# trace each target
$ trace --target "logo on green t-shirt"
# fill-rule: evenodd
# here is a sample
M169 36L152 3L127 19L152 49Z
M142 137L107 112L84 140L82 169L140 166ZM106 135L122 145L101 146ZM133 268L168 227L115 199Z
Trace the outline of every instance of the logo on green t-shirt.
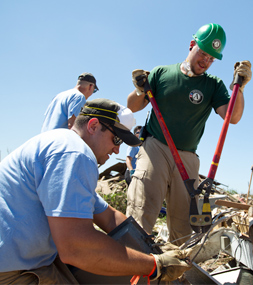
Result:
M194 104L200 104L203 100L204 97L201 91L197 90L192 90L189 95L189 100Z

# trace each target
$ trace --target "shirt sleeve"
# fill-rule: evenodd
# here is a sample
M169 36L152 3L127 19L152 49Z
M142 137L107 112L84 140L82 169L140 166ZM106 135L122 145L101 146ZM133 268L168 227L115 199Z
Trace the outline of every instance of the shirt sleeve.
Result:
M38 194L47 216L60 217L64 217L87 218L92 219L94 213L101 213L108 207L107 203L95 192L96 184L97 186L98 172L96 162L82 153L66 153L62 154L56 154L45 160L43 167L44 167L44 173L43 178L37 189Z
M84 95L80 93L76 93L71 99L69 102L68 107L68 119L70 119L74 114L76 118L80 112L82 107L83 107L86 102L86 99Z
M212 107L214 108L215 112L217 108L224 105L228 104L230 99L230 96L227 89L225 85L221 79L217 78L216 89L215 93L214 94L212 102Z

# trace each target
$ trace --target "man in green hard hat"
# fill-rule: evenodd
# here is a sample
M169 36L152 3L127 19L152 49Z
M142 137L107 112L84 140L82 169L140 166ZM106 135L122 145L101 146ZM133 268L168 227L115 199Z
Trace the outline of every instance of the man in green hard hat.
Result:
M131 75L136 89L128 95L128 107L134 112L141 110L148 105L149 99L143 88L138 86L137 81L139 75L147 75L156 102L166 124L190 179L195 179L194 189L197 189L198 183L199 159L196 150L204 131L205 124L213 108L224 120L230 99L229 93L221 78L205 73L216 59L221 60L226 41L226 36L222 26L211 23L201 27L194 35L189 47L189 53L184 62L176 64L155 67L151 72L135 69ZM128 197L127 216L132 215L135 219L147 232L151 233L165 198L167 206L167 222L169 233L169 241L179 245L186 241L192 232L189 220L190 197L168 146L153 109L150 118L146 127L148 135L140 148L138 155L135 173L133 174L131 183L128 189ZM241 118L244 107L243 91L245 86L251 79L251 65L249 60L235 63L234 70L234 76L236 72L244 79L239 90L230 123L237 124Z

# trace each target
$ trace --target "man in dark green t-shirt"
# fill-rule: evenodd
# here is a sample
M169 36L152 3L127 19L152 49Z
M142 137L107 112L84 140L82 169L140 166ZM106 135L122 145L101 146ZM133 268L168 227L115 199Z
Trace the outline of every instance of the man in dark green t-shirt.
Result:
M228 91L221 79L206 73L208 69L216 59L222 60L222 54L226 41L226 34L220 25L211 23L201 27L190 42L189 53L185 61L179 64L160 66L155 67L150 73L143 70L133 70L133 82L136 88L128 97L128 107L134 112L141 110L150 102L145 94L144 90L137 85L136 76L146 74L154 95L155 99L188 174L191 179L195 179L195 190L198 184L199 161L196 150L204 131L205 124L213 108L224 120L230 98ZM167 222L169 233L169 240L179 245L186 241L192 232L189 222L189 212L190 198L173 158L153 109L147 126L148 136L139 151L136 169L128 190L128 197L127 216L132 215L136 220L147 232L151 233L165 198L167 206ZM249 61L242 61L235 64L234 72L243 77L243 83L239 90L230 123L237 124L241 118L244 107L243 91L245 86L251 79L251 65Z

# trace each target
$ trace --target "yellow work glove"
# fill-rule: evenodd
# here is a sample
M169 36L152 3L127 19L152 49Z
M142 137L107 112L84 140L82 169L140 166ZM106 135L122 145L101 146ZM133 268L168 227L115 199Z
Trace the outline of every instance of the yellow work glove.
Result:
M156 261L157 269L155 273L151 277L150 275L150 280L155 280L161 277L161 281L167 281L167 282L176 280L177 278L181 277L184 272L191 269L191 265L189 257L191 253L192 250L190 249L181 250L177 249L172 249L174 250L169 250L161 254L153 254L154 257Z
M144 94L144 89L143 85L146 81L148 76L150 73L151 72L140 69L135 69L137 70L133 70L132 75L132 79L133 83L136 88L136 92L139 97L141 95ZM137 77L141 75L145 75L145 77L138 81L136 78ZM138 86L137 82L141 83L142 84L139 84L143 86Z
M238 74L238 75L242 77L242 85L240 88L241 92L245 91L244 90L245 85L250 81L252 76L251 65L250 61L243 61L239 62L236 62L234 66L234 71L233 80L230 86L230 89L233 90L235 76L237 72Z

